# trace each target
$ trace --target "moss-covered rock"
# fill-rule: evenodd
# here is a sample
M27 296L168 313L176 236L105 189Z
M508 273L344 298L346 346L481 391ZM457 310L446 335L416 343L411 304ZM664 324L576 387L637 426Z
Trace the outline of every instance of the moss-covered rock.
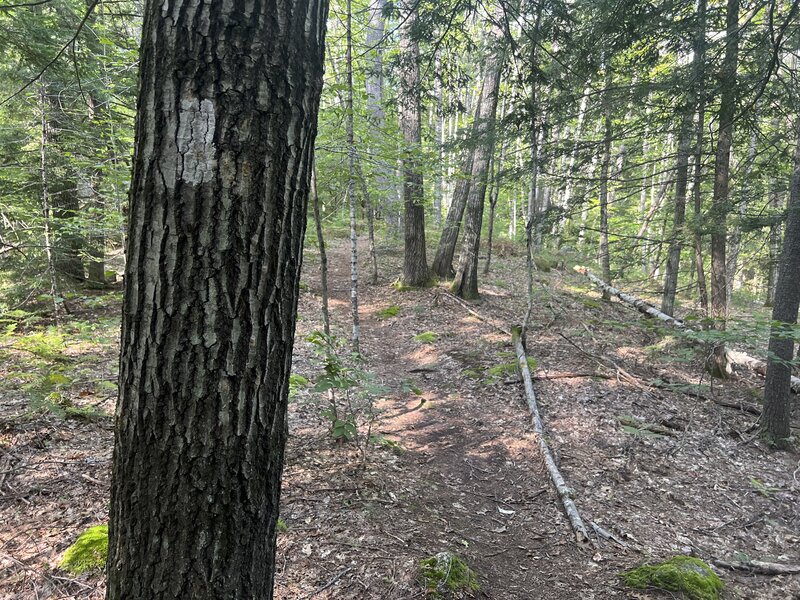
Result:
M683 555L679 555L659 564L642 566L622 573L621 577L629 586L640 589L655 588L667 591L682 593L690 600L718 600L723 587L723 582L705 562L697 558Z
M476 573L457 555L449 551L439 553L420 562L420 568L421 576L429 598L436 598L440 599L460 597L463 593L477 591L481 588Z
M100 525L91 528L80 535L74 544L67 549L62 560L59 564L60 568L74 575L78 575L89 571L103 569L106 563L108 550L108 525Z

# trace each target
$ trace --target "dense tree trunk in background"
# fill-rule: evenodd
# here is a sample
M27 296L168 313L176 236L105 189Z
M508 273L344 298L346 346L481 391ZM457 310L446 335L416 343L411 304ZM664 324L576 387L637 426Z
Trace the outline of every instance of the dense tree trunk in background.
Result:
M497 25L493 25L489 36L480 103L480 117L476 119L475 126L478 141L474 150L472 163L471 182L467 199L463 241L458 263L451 289L454 294L465 299L478 299L478 264L483 213L489 161L494 149L494 132L500 82L505 56L505 47L503 33ZM495 21L499 24L503 20L499 18Z
M434 182L433 207L434 223L436 227L441 227L443 192L443 179L444 157L443 145L444 143L444 128L445 126L443 108L443 94L441 76L441 60L438 55L436 58L436 71L434 77L434 84L435 106L433 113L433 117L434 141L436 148L437 159L434 171Z
M603 112L604 124L603 155L601 164L600 177L599 203L600 207L600 240L599 247L602 276L605 283L611 285L610 258L610 253L608 235L608 203L609 171L611 156L612 134L612 121L611 88L613 81L613 74L611 68L610 59L606 59L605 88L603 92ZM604 289L602 299L611 300L608 294Z
M761 428L770 441L779 446L786 446L791 433L790 423L791 415L790 384L792 371L790 362L793 358L792 326L797 323L800 306L800 216L800 119L796 124L797 145L794 156L794 168L791 185L789 205L772 316L773 325L770 336L764 399L764 409L761 420Z
M683 246L686 201L687 197L689 157L692 143L692 110L686 106L680 129L676 165L675 200L673 219L673 228L665 271L665 276L661 308L662 312L670 316L674 316L674 306L680 267L680 258Z
M718 115L719 129L715 161L714 184L711 217L711 258L712 262L711 279L711 316L714 320L714 327L721 331L726 330L727 304L727 270L726 253L727 231L727 213L729 209L730 150L732 145L737 94L737 76L739 29L738 15L739 11L739 0L727 0L725 50L720 79L720 106ZM712 374L721 377L727 377L730 371L724 343L718 343L714 349L711 364Z
M465 156L463 167L456 182L451 201L432 266L433 274L444 279L452 278L455 274L452 265L468 194L471 184L471 175L474 152L468 149ZM479 109L475 119L480 118Z
M323 324L323 330L326 335L330 335L329 297L328 280L328 262L320 209L316 181L316 170L312 164L312 172L310 184L310 190L312 201L313 215L318 246L320 254L320 283L321 305Z
M139 96L123 308L119 386L111 494L107 600L272 599L277 516L286 430L286 412L308 192L323 70L324 34L327 10L326 0L271 0L255 5L235 0L210 3L197 0L146 3L142 35Z
M54 240L54 259L57 272L76 282L85 282L85 274L82 256L84 245L77 219L80 209L76 180L71 179L61 179L51 186L51 193Z
M103 213L105 209L102 197L93 189L93 180L84 176L79 179L77 192L79 200L84 207L85 212L89 212L90 218L87 252L89 256L89 260L87 264L87 278L90 285L99 286L105 286L105 233L102 225Z
M51 298L54 310L53 317L58 325L60 322L61 312L66 309L59 290L53 247L52 222L52 210L49 186L48 151L50 129L47 116L46 83L40 79L39 101L40 117L39 178L41 189L41 205L43 221L43 236Z
M706 102L704 81L705 73L706 47L706 0L698 0L697 9L697 30L695 34L693 69L693 78L696 84L697 119L695 129L696 136L694 154L693 192L694 266L697 279L697 285L700 304L703 311L708 315L708 295L703 255L702 212L702 181L703 147Z
M496 160L492 160L491 171L491 180L492 184L490 189L489 198L490 209L488 223L487 248L487 254L483 272L485 275L489 273L492 259L493 239L495 225L496 209L499 198L500 186L500 179L499 175L502 170L505 157L506 144L505 139L501 145L499 156Z
M420 91L419 46L416 38L417 6L408 6L404 9L410 12L400 28L401 73L398 106L401 129L405 143L403 155L403 168L404 182L403 189L405 232L404 237L405 247L402 283L406 286L417 287L427 285L430 278L426 255L424 198L423 177L419 154L421 146L421 110Z
M365 85L367 97L367 108L375 130L379 132L383 130L385 125L383 56L385 40L385 27L383 14L386 4L386 0L371 0L369 11L369 19L366 32L367 64L365 75ZM399 231L400 216L398 206L394 199L392 186L390 182L393 169L383 161L376 166L375 184L379 194L377 202L373 205L375 210L383 214L391 232L396 235Z
M765 307L770 307L774 306L775 294L775 288L778 276L778 268L781 249L781 224L777 218L777 214L780 209L780 194L775 183L773 181L770 186L769 195L769 199L772 220L769 231L769 262L767 266L767 283L766 290Z
M350 237L351 303L352 330L351 337L352 351L358 355L360 351L359 301L358 296L358 244L357 221L356 173L357 162L354 134L354 110L353 67L352 18L352 5L351 0L346 1L346 79L345 112L348 164L348 177L347 194L349 210Z
M751 137L746 161L741 178L742 182L738 187L738 217L729 238L729 249L726 267L726 291L728 304L730 304L733 291L739 288L735 285L739 268L739 258L742 234L742 223L746 216L751 193L750 178L756 158L756 151L757 133L753 131Z

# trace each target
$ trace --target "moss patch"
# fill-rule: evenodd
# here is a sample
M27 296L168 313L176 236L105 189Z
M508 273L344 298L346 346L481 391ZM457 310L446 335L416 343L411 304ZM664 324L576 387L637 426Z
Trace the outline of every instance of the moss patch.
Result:
M488 374L493 377L498 378L514 375L518 368L518 364L515 360L514 362L500 364L488 369ZM527 357L528 366L531 371L535 371L538 365L536 359L529 357Z
M400 308L398 305L391 305L391 306L381 309L376 312L376 316L380 319L385 320L396 316L399 314Z
M413 339L418 342L424 344L433 344L438 338L438 336L435 332L427 331L422 333L415 335Z
M698 558L682 555L674 557L667 561L654 565L645 565L621 574L622 578L629 586L640 589L655 588L667 591L682 593L691 600L718 600L723 587L723 583L707 564Z
M59 564L60 568L74 575L78 575L89 571L102 569L106 564L108 549L108 525L100 525L91 528L80 535L74 544L67 549L62 560Z
M433 556L420 561L420 569L423 582L429 598L451 598L462 592L479 591L480 587L476 573L458 556L450 552L441 552Z

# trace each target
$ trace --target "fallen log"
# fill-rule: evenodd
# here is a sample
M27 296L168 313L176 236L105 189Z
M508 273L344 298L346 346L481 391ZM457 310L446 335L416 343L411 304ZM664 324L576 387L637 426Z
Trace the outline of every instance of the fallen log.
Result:
M791 564L771 563L751 560L745 561L729 561L713 558L711 562L719 567L737 571L741 571L753 574L768 575L783 575L800 574L800 565L796 564Z
M590 542L587 529L572 498L572 491L567 485L557 466L546 441L544 429L537 403L527 357L521 338L521 328L515 327L512 334L512 341L515 347L518 361L518 366L522 375L526 397L536 435L538 439L539 447L552 482L557 492L576 537L578 544L582 546Z
M593 274L585 267L576 266L575 270L584 275L598 287L645 314L680 329L697 330L681 320L667 315L646 302L634 296L607 284ZM762 376L766 374L766 362L750 356L745 353L728 349L727 354L728 361L736 366L746 368ZM792 376L790 386L793 393L800 393L800 378Z

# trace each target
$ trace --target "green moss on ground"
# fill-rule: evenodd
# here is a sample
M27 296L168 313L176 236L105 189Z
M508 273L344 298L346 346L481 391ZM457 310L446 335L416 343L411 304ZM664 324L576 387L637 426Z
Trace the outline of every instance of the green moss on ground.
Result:
M446 598L453 597L459 593L481 590L477 575L460 557L450 552L441 552L433 556L420 561L420 569L422 578L429 598Z
M399 314L400 308L398 305L391 305L391 306L378 310L376 314L378 318L383 320L391 318L396 316Z
M438 339L438 335L436 333L429 331L424 332L414 336L414 340L420 343L425 344L432 344Z
M74 544L67 549L62 560L59 564L60 568L74 575L79 575L89 571L102 569L106 564L108 549L108 525L100 525L91 528L80 535Z
M685 597L691 600L719 600L723 586L723 582L705 562L697 558L683 555L679 555L657 565L645 565L622 573L621 577L629 586L639 589L655 588L672 592L683 593Z

